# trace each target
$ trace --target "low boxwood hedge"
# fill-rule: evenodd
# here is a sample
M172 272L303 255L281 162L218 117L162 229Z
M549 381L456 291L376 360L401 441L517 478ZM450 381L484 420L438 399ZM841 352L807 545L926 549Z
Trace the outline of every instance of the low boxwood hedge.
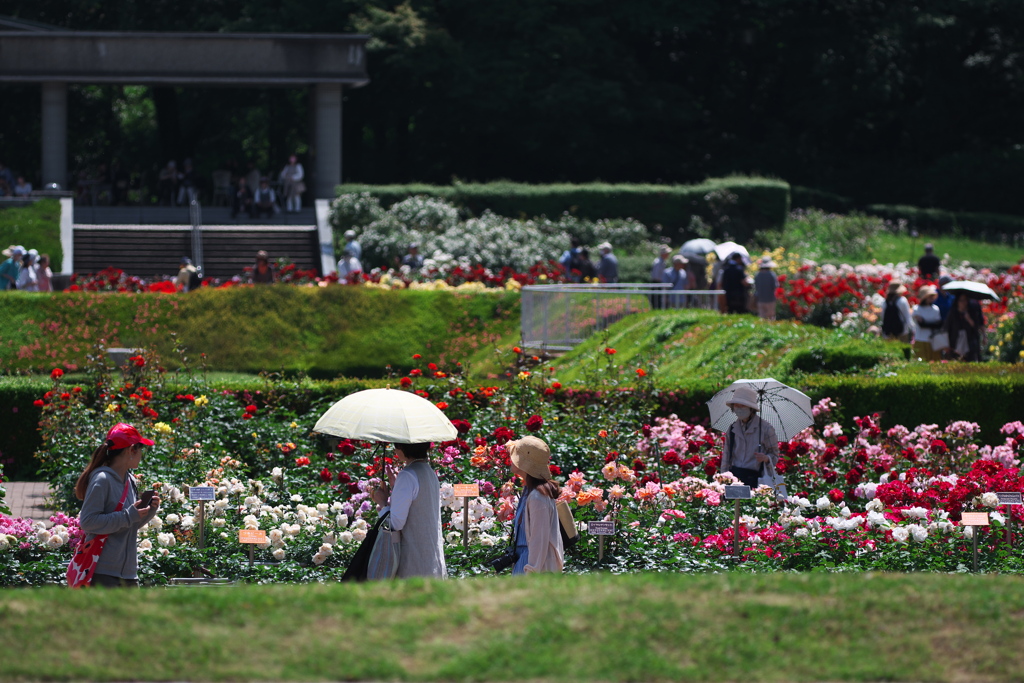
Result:
M338 186L337 194L368 193L377 197L385 207L414 195L437 196L453 202L478 215L485 210L509 217L557 216L565 212L594 220L610 218L633 218L650 226L663 225L663 234L677 242L695 214L714 226L723 226L722 216L728 215L727 231L735 239L742 242L751 239L756 230L783 228L789 210L790 192L788 183L773 179L740 176L711 179L697 185L610 184L605 183L532 185L505 181L488 183L458 183L448 186L417 184L395 185L368 185L350 184Z

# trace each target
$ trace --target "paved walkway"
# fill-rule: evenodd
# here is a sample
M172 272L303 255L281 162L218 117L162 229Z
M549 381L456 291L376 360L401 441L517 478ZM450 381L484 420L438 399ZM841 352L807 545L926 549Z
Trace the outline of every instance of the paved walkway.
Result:
M45 501L49 494L49 485L44 482L5 482L1 485L6 489L5 504L10 508L13 518L21 517L38 521L48 521L53 512L45 507Z

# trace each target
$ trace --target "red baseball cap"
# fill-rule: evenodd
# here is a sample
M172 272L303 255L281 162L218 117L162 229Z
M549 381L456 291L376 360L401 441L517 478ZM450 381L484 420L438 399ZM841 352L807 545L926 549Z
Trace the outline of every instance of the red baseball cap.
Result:
M111 449L121 449L126 448L135 444L140 444L149 446L154 445L154 441L141 436L137 429L132 425L124 423L119 423L111 428L107 435L107 441L112 443Z

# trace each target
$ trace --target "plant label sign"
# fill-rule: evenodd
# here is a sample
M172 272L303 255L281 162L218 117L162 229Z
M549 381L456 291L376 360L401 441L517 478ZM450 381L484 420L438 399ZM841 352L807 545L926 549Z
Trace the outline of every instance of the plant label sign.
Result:
M1024 505L1024 501L1020 492L998 492L997 495L1000 505Z
M453 493L454 497L470 498L479 497L479 483L473 483L471 484L454 484L453 486L454 492Z
M615 535L615 522L611 521L590 521L588 524L588 533L592 535Z
M989 516L988 512L962 512L961 526L990 526Z
M216 499L216 491L215 487L209 486L189 486L189 499L193 500L212 501Z
M729 500L750 499L752 498L751 491L751 487L744 485L727 485L725 488L725 499Z
M256 544L265 543L267 539L265 530L255 529L241 529L239 532L239 542L243 544Z

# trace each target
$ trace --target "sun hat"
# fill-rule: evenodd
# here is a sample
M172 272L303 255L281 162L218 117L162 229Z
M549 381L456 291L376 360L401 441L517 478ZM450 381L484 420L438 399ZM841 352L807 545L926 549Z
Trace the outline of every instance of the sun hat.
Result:
M774 268L778 265L768 256L764 256L760 261L760 268L764 269L765 268Z
M686 257L680 254L675 254L672 259L673 263L679 263L686 264L690 261Z
M257 252L256 256L256 260L258 260L262 259L268 261L269 261L269 257L267 252L265 250L261 250Z
M154 445L154 441L141 436L135 427L126 423L119 423L112 427L109 431L106 438L109 448L116 449L122 449L136 444L140 444L150 446Z
M922 301L929 296L937 296L938 292L937 288L932 285L925 285L920 287L917 293L917 298Z
M354 230L350 229L344 233L345 238L350 239L355 238L357 234Z
M544 441L534 436L526 436L516 441L511 441L506 444L506 449L513 464L533 477L545 481L550 480L551 476L549 467L550 463L550 449Z
M26 253L24 247L19 245L13 245L3 252L6 255L10 257L21 257Z
M612 245L608 242L606 241L599 244L597 248L600 250L606 249L610 251L611 249L612 251Z
M659 253L663 254L670 253L673 249L668 245L663 244L659 249Z
M888 286L888 295L897 294L901 296L907 293L907 288L901 283L897 281L891 281Z
M748 386L739 386L734 390L733 394L728 400L726 405L730 407L734 405L741 405L749 407L755 410L759 410L758 397L756 391Z

